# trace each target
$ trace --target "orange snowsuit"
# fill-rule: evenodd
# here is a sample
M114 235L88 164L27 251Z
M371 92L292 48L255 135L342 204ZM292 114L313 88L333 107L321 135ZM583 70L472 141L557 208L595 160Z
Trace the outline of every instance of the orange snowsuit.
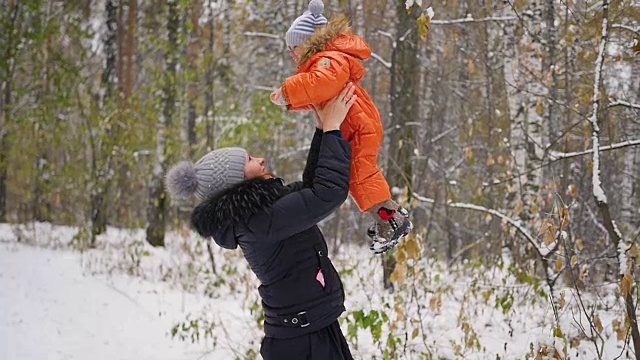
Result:
M359 61L369 59L372 49L359 37L351 34L347 19L341 17L331 20L323 30L318 31L308 39L304 46L299 68L296 74L286 79L281 89L290 110L310 110L313 104L322 104L338 95L350 81L354 83L357 100L348 113L341 127L342 135L352 146L352 157L350 181L350 192L360 210L365 212L374 206L392 198L389 186L377 165L379 150L383 143L383 128L381 118L378 110L368 93L357 83L364 77L366 70Z

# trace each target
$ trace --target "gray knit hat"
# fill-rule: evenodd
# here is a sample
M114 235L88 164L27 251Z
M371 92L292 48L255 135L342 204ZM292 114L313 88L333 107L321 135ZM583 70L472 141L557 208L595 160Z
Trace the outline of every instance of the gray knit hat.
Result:
M288 30L285 36L285 40L288 47L291 49L302 44L315 32L316 28L326 25L328 23L327 19L323 16L324 6L322 0L311 0L308 7L308 11L306 11L294 21Z
M244 173L247 154L246 150L239 148L222 148L210 152L204 156L194 164L188 161L180 162L169 170L166 177L166 186L169 193L174 199L187 199L194 195L201 201L208 199L216 195L220 192L244 180Z

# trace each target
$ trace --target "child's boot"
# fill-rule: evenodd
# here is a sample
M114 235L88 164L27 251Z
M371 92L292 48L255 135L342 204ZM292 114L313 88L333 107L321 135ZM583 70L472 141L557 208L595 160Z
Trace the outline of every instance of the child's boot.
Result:
M367 235L373 240L369 248L376 254L381 254L393 248L398 244L400 238L405 236L412 230L412 224L409 220L407 210L401 207L391 199L381 204L375 206L368 212L373 216L375 223L367 229Z

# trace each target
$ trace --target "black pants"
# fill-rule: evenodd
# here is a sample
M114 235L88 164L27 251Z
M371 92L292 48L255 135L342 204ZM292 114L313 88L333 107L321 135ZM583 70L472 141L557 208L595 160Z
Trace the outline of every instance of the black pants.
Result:
M266 337L263 339L260 352L264 360L353 360L352 356L345 338L340 328L338 321L316 332L289 339L281 339Z

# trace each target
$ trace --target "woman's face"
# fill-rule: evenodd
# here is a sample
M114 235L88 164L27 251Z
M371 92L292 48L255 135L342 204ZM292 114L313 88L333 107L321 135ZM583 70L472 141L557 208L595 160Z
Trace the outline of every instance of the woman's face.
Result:
M248 154L247 155L245 165L245 179L250 179L256 177L263 176L266 174L264 165L265 161L264 158L260 158L254 157Z

